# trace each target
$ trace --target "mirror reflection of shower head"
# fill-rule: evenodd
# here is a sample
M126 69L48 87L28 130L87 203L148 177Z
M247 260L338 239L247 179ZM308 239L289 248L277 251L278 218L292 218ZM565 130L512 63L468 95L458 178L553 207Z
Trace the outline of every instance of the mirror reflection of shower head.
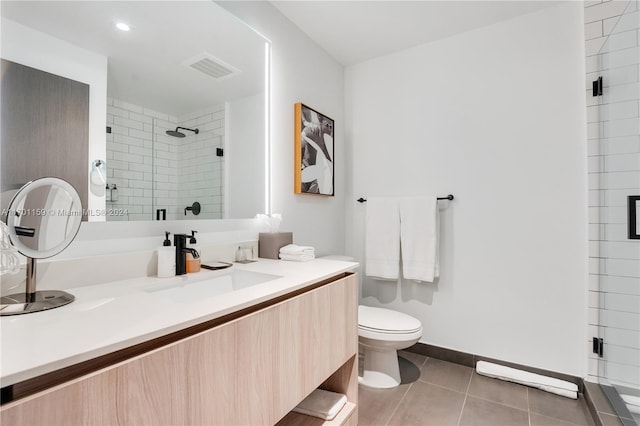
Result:
M167 130L166 133L167 135L180 138L184 138L186 135L178 130L180 129L187 130L193 132L197 135L199 133L199 129L193 129L182 127L176 127L176 129L174 130Z

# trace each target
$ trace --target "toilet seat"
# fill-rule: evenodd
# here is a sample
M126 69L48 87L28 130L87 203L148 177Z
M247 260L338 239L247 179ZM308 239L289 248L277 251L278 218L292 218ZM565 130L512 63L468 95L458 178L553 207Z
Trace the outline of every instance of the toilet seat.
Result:
M422 329L422 325L420 321L406 314L400 312L387 309L360 305L358 308L358 328L368 331L389 334L409 334Z
M395 342L412 340L421 338L422 332L422 325L419 320L403 313L382 308L378 308L360 305L358 309L358 333L364 343L369 339L377 341Z

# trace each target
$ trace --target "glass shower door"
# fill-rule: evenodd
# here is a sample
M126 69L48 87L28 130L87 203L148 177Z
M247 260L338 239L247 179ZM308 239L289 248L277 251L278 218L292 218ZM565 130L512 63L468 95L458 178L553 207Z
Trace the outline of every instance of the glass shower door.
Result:
M629 238L628 232L627 201L629 196L640 195L640 14L638 0L631 0L624 13L617 19L610 20L613 27L599 54L601 85L597 83L593 90L603 90L598 101L599 125L599 189L599 221L600 227L599 248L598 336L602 339L601 357L598 362L598 375L600 384L625 425L632 425L639 422L640 416L640 240Z

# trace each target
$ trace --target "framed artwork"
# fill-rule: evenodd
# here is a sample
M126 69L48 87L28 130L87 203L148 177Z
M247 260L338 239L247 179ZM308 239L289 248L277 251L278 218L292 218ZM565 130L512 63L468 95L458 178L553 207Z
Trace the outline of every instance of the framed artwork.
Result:
M640 194L635 196L628 196L628 239L640 239Z
M334 196L334 120L301 103L296 103L295 108L295 144L294 153L295 157L294 166L294 193L299 194L310 194L330 196Z

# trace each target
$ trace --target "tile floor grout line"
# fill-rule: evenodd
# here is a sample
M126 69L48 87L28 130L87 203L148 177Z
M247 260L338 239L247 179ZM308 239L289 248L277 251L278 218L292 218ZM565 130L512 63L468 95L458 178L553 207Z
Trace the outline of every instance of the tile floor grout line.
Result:
M457 423L457 426L459 426L461 421L462 415L469 395L468 392L469 391L471 382L473 378L473 370L470 375L469 381L468 383L464 394L465 394L464 400L461 408Z
M425 359L418 368L420 369L425 365L429 358L430 357L426 357L425 355Z
M421 382L421 383L433 386L450 391L461 394L465 394L465 392L438 384L421 380L418 379L417 381Z
M456 425L457 426L459 426L461 421L462 415L467 399L468 395L466 393L465 396L460 412Z
M536 414L536 415L550 419L556 420L567 423L567 424L577 426L587 426L580 423L576 423L572 421L563 419L557 417L544 414L536 411L536 412L532 411L530 407L529 398L529 392L532 388L531 387L527 387L527 399L529 407L528 409L529 415L529 419L531 419L531 414ZM531 426L531 420L530 422L530 426Z
M385 426L388 425L391 420L397 411L403 400L405 398L409 391L413 386L415 382L419 381L419 379L410 384L402 396L399 400L391 414L385 424ZM420 368L425 365L429 358L430 357L425 357L425 359L422 364Z
M436 383L431 382L426 380L422 380L422 375L415 381L419 381L423 383L439 387L440 388L452 391L459 393L465 393L468 391L470 384L470 380L467 385L467 389L466 391L462 391L458 389L454 389L453 387L449 387ZM472 368L471 375L472 377L474 372L474 371ZM426 363L426 360L423 366L423 368ZM431 358L427 358L427 362L429 359Z
M409 391L415 382L412 382L407 388L407 389L400 399L399 399L397 404L395 408L391 414L388 419L385 423L385 426L388 425L391 420L397 411L403 400L406 396Z
M560 421L564 423L562 424L565 424L573 426L588 426L583 424L578 423L574 423L574 422L562 419L556 418L558 417L549 416L542 414L533 412L535 413L532 414L536 414L538 416L557 421Z
M528 411L528 408L526 409L521 408L516 406L497 401L481 396L480 396L473 394L469 394L469 397L470 396L477 399L499 405L504 407L513 409L521 411Z

